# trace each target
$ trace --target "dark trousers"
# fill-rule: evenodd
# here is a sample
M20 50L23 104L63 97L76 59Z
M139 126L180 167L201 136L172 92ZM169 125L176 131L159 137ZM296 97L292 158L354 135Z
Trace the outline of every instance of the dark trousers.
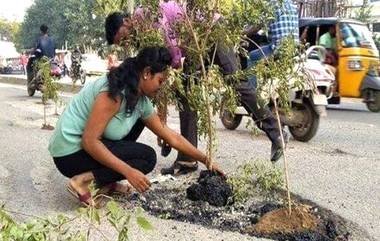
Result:
M144 127L143 122L139 120L132 129L130 133L123 139L119 141L113 141L105 139L102 140L103 143L113 154L132 167L146 174L152 171L155 167L157 158L154 149L147 145L141 143L137 143L136 140L141 133ZM84 149L66 156L53 158L56 166L63 175L70 178L76 175L91 171L95 178L95 182L99 188L110 183L126 179L123 175L103 165L89 155Z
M278 126L277 121L268 107L259 107L257 101L256 91L255 86L257 85L249 82L250 81L241 80L240 84L236 87L236 91L240 94L240 101L246 110L252 117L256 124L261 130L265 132L268 137L272 142L277 143L280 136L280 132ZM222 44L219 44L216 53L215 64L219 65L223 74L227 75L235 73L239 68L238 60L236 54L232 48L221 48Z
M273 114L268 107L262 107L258 106L256 92L254 87L248 81L242 81L236 89L240 96L240 101L246 110L252 117L257 126L263 131L264 131L272 143L277 143L280 136L280 132L278 126L277 121ZM181 109L179 113L180 119L180 124L181 134L192 144L197 148L197 116L196 112L192 111L185 97L181 96L178 96L180 102L182 106L182 111ZM177 156L176 161L189 160L194 160L179 151Z
M179 119L180 117L180 127L181 135L185 137L193 146L197 148L198 141L197 120L197 113L191 109L186 97L181 95L182 94L177 93L177 97L180 104ZM197 161L192 158L178 151L176 161L190 161L188 160Z
M240 95L240 101L246 110L252 117L256 124L261 130L265 132L268 137L271 141L276 143L280 136L280 132L278 127L277 120L273 114L267 106L263 107L258 106L256 92L254 86L250 83L246 81L241 81L239 85L236 89Z

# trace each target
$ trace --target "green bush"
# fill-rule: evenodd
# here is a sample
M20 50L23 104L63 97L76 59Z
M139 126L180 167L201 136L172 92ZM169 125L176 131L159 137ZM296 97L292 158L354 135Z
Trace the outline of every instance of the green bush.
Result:
M253 164L251 163L247 163L239 167L234 175L228 178L228 183L232 186L233 194L232 201L236 203L243 203L246 201L256 193L258 192L264 196L268 198L274 196L276 190L282 187L284 183L283 173L281 169L269 163L268 164L262 161L257 161Z

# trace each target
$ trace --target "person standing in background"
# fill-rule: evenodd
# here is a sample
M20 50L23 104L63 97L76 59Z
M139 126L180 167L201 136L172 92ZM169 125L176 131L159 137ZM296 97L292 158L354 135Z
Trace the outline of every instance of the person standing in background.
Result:
M25 52L23 52L20 57L20 65L22 65L23 70L23 74L26 75L26 68L28 61L28 57Z

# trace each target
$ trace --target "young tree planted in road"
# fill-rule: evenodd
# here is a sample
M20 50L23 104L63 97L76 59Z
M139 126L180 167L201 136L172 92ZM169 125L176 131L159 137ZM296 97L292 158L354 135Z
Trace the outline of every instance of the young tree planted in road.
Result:
M238 97L235 91L235 87L241 79L249 75L256 74L259 80L257 93L262 105L267 105L271 102L275 104L276 110L278 106L289 108L290 102L288 92L295 85L302 86L301 80L290 85L289 78L299 77L294 72L293 67L295 63L296 47L290 40L285 42L279 59L269 58L264 60L255 67L245 71L240 71L232 76L223 77L218 66L214 64L216 47L231 48L241 51L240 45L243 29L246 24L265 26L274 18L273 10L268 1L260 0L254 0L222 1L195 0L187 2L187 5L183 5L183 14L173 27L177 41L185 54L185 71L181 70L172 71L169 82L188 99L190 105L198 114L198 132L207 142L208 165L212 165L217 145L214 117L221 107L223 98L227 100L227 108L234 110L238 102ZM285 170L287 180L288 198L289 210L291 203L287 170ZM155 5L142 6L151 9L151 16L154 20ZM181 81L184 77L189 81ZM182 83L189 83L185 87Z
M42 93L42 101L44 108L44 122L42 128L43 129L50 130L54 129L54 127L47 123L46 116L46 109L48 104L48 100L51 99L55 104L57 106L59 99L58 92L59 88L59 84L53 76L51 76L51 63L49 59L45 56L40 59L37 62L35 67L37 68L37 75L39 79L40 77L43 84Z

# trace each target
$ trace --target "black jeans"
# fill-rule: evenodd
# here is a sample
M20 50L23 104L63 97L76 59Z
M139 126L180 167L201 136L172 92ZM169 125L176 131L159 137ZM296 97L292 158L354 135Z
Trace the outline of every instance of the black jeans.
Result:
M152 171L155 167L157 158L154 149L147 145L141 143L137 143L136 140L141 133L144 127L143 123L139 120L132 129L130 133L122 140L118 141L113 141L105 139L102 140L103 143L113 154L132 167L146 174ZM66 156L53 158L56 166L63 175L70 178L76 175L91 171L95 178L95 182L99 188L108 184L125 179L125 177L119 173L103 165L89 155L84 149Z
M272 143L277 143L280 136L280 132L278 127L277 120L273 115L269 108L267 106L263 107L259 107L257 103L257 98L255 88L247 81L241 81L239 85L236 89L240 96L240 101L243 106L246 110L252 117L258 127L263 131L264 131Z
M263 107L258 106L255 86L254 86L245 80L241 80L240 84L236 87L236 91L240 94L240 101L243 106L252 117L258 127L263 131L264 131L272 143L277 143L280 136L280 132L278 126L277 121L270 110L267 106ZM235 73L239 68L238 60L236 54L232 48L222 48L219 43L216 53L215 64L219 65L223 74L227 75Z

